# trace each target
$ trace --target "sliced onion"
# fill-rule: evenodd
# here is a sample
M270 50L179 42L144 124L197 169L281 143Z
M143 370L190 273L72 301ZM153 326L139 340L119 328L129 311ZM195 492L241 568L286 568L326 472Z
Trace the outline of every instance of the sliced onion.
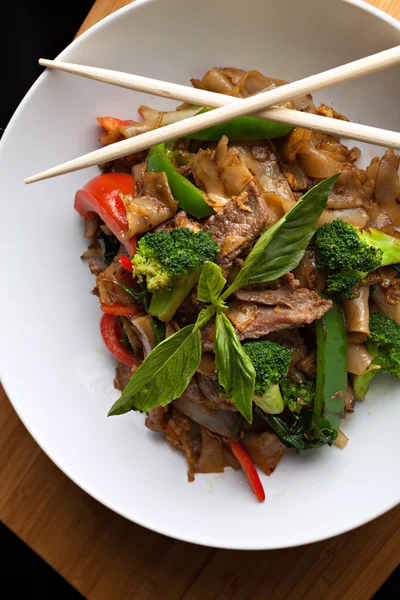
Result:
M153 328L151 318L148 314L141 315L130 318L131 323L139 338L142 344L144 357L146 358L155 347L156 346L156 342Z

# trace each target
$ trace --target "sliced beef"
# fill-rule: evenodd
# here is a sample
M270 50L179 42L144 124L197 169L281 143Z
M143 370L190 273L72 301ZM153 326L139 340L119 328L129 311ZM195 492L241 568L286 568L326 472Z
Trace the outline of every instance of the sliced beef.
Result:
M223 210L212 216L208 219L204 227L205 231L210 231L214 240L219 246L222 252L216 261L221 267L225 275L228 273L234 259L257 238L268 221L269 211L266 204L259 191L257 186L254 182L250 182L245 191L246 197L246 203L243 199L239 202L234 198L227 203Z
M287 303L285 306L279 305L270 306L265 304L246 302L240 302L226 313L227 315L237 328L239 339L256 338L264 336L273 331L301 326L312 323L313 321L322 317L332 306L332 301L321 298L316 292L304 288L300 288L291 292L291 297L285 296ZM242 317L243 313L252 315L251 321L248 319L243 321Z
M196 373L181 397L187 398L196 403L202 404L206 409L217 410L222 410L237 411L236 405L219 396L215 384L215 380L200 373Z
M270 306L285 306L291 308L297 303L297 299L293 289L289 286L284 286L275 290L266 290L258 291L254 290L250 291L242 290L237 290L235 293L236 298L241 301L246 302L252 302L259 304Z

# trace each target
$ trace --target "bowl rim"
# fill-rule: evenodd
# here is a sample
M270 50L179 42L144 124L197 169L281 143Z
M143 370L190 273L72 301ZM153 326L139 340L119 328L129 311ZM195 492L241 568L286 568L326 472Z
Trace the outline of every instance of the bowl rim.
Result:
M0 363L0 380L6 394L13 408L21 421L34 440L55 465L75 484L97 501L117 514L136 524L162 535L181 541L207 547L232 550L276 550L301 546L330 539L356 529L378 518L398 505L400 500L385 504L368 519L362 518L355 522L350 526L344 526L332 534L319 536L311 535L297 542L268 545L265 540L258 543L243 543L239 541L234 544L200 541L189 533L184 535L169 531L167 527L156 527L148 520L134 517L99 495L77 476L63 462L62 458L58 458L42 439L41 433L25 419L23 408L18 405L18 401L14 401L10 392L13 384L1 374L2 365ZM145 4L157 2L162 0L135 0L135 1L113 12L102 19L78 36L58 54L54 60L63 60L65 55L82 41L87 39L114 20L119 18L124 14L134 10ZM15 110L0 140L0 162L5 159L5 143L11 133L13 124L29 102L32 95L44 79L49 76L47 68L31 86ZM338 2L348 4L373 15L376 18L388 24L400 32L400 21L383 11L363 0L335 0Z

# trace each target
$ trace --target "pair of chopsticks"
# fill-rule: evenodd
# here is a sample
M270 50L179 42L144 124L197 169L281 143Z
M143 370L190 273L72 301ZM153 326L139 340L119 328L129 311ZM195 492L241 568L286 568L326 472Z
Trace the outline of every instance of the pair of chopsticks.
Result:
M27 184L64 174L124 157L135 152L145 150L154 145L172 140L206 128L211 127L238 117L251 114L256 117L382 146L400 149L400 133L274 106L313 92L391 67L400 62L400 45L381 52L277 88L243 99L115 71L93 67L40 59L41 65L122 87L202 106L212 107L216 109L107 146L66 162L25 179Z

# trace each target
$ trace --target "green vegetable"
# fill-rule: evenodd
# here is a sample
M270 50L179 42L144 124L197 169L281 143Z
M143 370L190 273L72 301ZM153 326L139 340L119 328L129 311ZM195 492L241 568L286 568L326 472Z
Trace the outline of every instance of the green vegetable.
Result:
M335 300L350 299L355 297L355 286L365 278L367 273L381 266L398 263L400 259L400 241L393 237L375 229L362 230L341 219L337 219L331 223L326 223L317 231L315 240L316 262L317 268L323 271L328 271L327 284L328 289L332 294Z
M133 375L122 393L121 397L115 402L109 412L109 416L123 414L131 410L136 410L146 412L158 406L164 406L181 396L194 374L200 362L202 350L200 330L194 330L194 324L185 327L159 344L147 357L139 368Z
M229 289L216 299L217 290L222 287L222 274L217 276L214 268L207 265L204 270L204 276L216 281L203 281L201 287L201 296L210 299L214 302L201 311L195 326L190 326L189 343L181 343L177 349L170 340L174 340L175 336L188 329L187 327L158 345L146 359L134 375L118 401L112 408L110 414L121 414L134 407L138 410L148 410L153 407L166 404L183 393L200 361L201 349L200 327L204 325L216 314L216 329L214 347L218 375L222 385L235 402L242 415L251 423L252 419L252 402L255 384L255 370L237 337L234 328L223 312L225 308L223 301L235 290L251 282L261 282L273 280L288 272L298 264L316 228L316 222L326 205L327 199L336 180L339 175L335 175L314 187L276 224L263 235L247 258L244 267ZM141 277L154 277L154 285L160 286L160 271L155 268L154 254L145 241L143 260L135 257L140 253L141 240L159 234L147 234L139 241L138 251L132 262L139 261L139 267L143 269ZM168 382L169 374L172 370L175 354L178 364L176 372L176 387L173 393ZM187 375L189 369L180 374L184 360L193 367L191 377ZM165 375L168 383L164 391L159 383ZM162 267L166 266L165 261L170 255L168 243ZM157 247L157 252L165 248L163 240ZM160 400L153 389L149 392L150 384L160 395ZM165 279L161 273L161 282L165 286ZM165 373L166 365L170 365L169 372ZM140 386L143 386L143 400L141 390L139 395ZM211 258L205 258L203 262L208 262ZM180 394L174 396L177 388ZM162 351L162 360L159 358ZM136 377L139 372L140 378Z
M155 233L147 233L139 240L136 255L132 258L133 272L139 282L146 281L147 290L153 293L149 309L150 314L164 321L170 320L184 299L197 282L200 275L200 270L204 262L213 260L219 252L219 246L213 241L210 233L201 231L195 233L187 228L176 228L170 232L162 231Z
M280 389L279 384L273 384L268 387L268 389L261 395L254 394L253 399L254 403L265 413L274 415L282 413L284 409L284 403Z
M113 235L107 235L103 233L98 237L101 247L102 245L103 256L105 264L108 266L112 263L120 248L120 243L118 239Z
M239 341L233 326L227 317L221 312L216 314L216 326L214 343L215 363L219 381L229 397L233 399L239 411L246 419L250 424L252 421L252 400L254 395L255 381L256 374L251 361Z
M195 328L195 330L197 330L204 326L206 323L212 319L216 312L216 306L212 305L210 305L205 308L201 310L196 321Z
M218 304L220 295L226 284L226 279L223 277L221 268L217 265L211 262L205 262L203 266L202 273L199 280L197 295L199 300L206 303Z
M330 223L326 223L319 228L315 237L315 245L317 268L330 271L342 269L368 272L375 269L380 266L382 258L382 252L369 244L364 239L360 230L342 219L337 219Z
M249 357L256 372L255 387L253 400L261 409L270 414L278 414L283 411L284 405L280 389L278 384L287 374L291 360L291 353L289 349L267 340L260 341L251 341L243 344L243 349Z
M151 300L148 310L150 314L165 322L171 320L180 305L196 284L200 275L200 269L196 268L176 279L176 280L171 289L158 291L153 294Z
M120 340L121 343L124 344L129 351L134 352L133 349L123 325L121 318L119 318L119 323L122 329L122 337Z
M314 401L315 395L315 381L295 382L290 377L286 377L280 381L280 386L285 406L293 413L299 413L306 407L311 407Z
M123 289L127 292L138 302L142 302L144 307L147 312L148 309L148 297L149 293L145 287L135 287L127 285L122 282L120 282Z
M147 170L150 172L165 172L173 196L180 208L184 210L189 214L198 218L202 218L214 213L213 209L205 200L204 193L177 171L172 161L168 155L165 144L161 144L152 147L149 152L148 157Z
M362 231L362 235L366 242L379 249L382 253L381 266L391 265L395 265L400 262L400 240L379 230L372 228Z
M152 317L151 320L152 328L154 333L156 344L157 345L162 342L165 338L165 326L163 322L156 318Z
M394 321L384 314L377 312L372 312L370 316L369 324L370 328L370 335L367 344L367 349L373 359L369 367L363 375L354 377L353 381L355 397L356 400L364 400L366 394L369 388L371 380L380 372L392 374L400 379L400 326Z
M208 141L219 141L223 135L227 136L230 141L251 141L281 137L287 135L293 129L292 126L268 121L252 117L243 116L197 132L189 134L188 138L197 140ZM198 114L210 111L210 108L203 108Z
M250 359L255 371L255 381L254 394L252 399L256 405L260 407L264 412L271 414L280 414L284 409L284 404L279 386L279 382L286 377L291 360L291 352L287 349L277 344L267 340L251 341L241 345L244 351ZM219 377L219 373L217 373L217 387L224 397L231 398L230 394L222 384Z
M321 426L316 422L311 409L305 410L301 416L291 414L284 419L280 416L266 414L256 408L261 416L266 420L269 426L286 446L294 448L298 450L306 450L320 447L327 444L330 445L337 439L337 431L329 426Z
M326 427L337 430L344 412L344 406L347 383L347 341L343 315L339 305L334 305L322 318L316 321L317 353L317 373L315 399L313 411L316 423L322 430Z
M355 288L364 279L366 274L355 271L343 271L336 273L331 273L328 275L326 280L328 289L333 299L337 302L347 299L352 299L356 297Z
M400 326L393 320L381 313L377 312L371 312L369 321L370 331L370 340L380 347L388 345L397 347L400 346Z
M219 254L219 247L213 240L210 233L201 231L196 233L187 228L175 228L171 232L163 231L146 234L139 240L136 253L132 259L133 273L141 283L145 278L148 291L153 293L162 290L168 290L173 287L178 277L189 272L193 269L201 268L204 262L213 260Z
M375 364L373 360L368 368L363 374L358 376L354 376L353 381L353 388L355 400L359 401L363 401L369 389L370 382L379 372L381 368L378 364Z
M319 218L326 206L327 200L339 175L339 173L321 182L310 190L275 224L262 235L246 259L243 267L234 281L221 298L225 299L234 291L251 283L263 283L274 280L287 273L297 266L303 256L309 242L316 230L316 225Z

